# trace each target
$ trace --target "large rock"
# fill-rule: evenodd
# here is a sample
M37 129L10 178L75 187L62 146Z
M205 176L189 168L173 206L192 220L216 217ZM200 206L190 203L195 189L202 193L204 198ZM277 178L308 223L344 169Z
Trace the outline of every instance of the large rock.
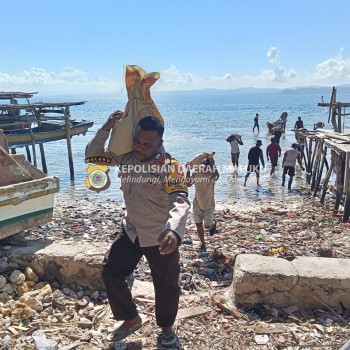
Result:
M11 260L18 263L21 267L30 266L33 270L42 279L48 281L57 281L61 283L71 284L76 284L87 288L100 290L104 288L101 276L103 258L111 243L60 240L52 241L31 241L27 247L13 247L12 251L9 255Z
M252 254L242 254L237 257L235 265L233 282L230 293L236 305L240 307L248 307L260 304L266 304L272 307L286 307L292 305L296 305L300 308L322 308L326 305L329 307L339 307L341 301L345 307L350 308L350 260L346 259L325 258L315 257L298 257L291 261L280 258L263 256Z

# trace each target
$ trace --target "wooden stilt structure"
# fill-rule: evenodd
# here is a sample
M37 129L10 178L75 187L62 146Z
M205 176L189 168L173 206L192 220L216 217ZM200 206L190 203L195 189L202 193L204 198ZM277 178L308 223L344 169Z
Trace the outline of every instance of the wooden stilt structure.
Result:
M340 207L343 206L343 222L348 221L350 216L350 134L342 134L328 130L320 129L314 131L300 130L298 132L301 136L306 138L306 146L307 157L305 157L307 173L306 180L311 186L313 192L313 196L317 196L320 192L320 200L323 204L328 191L332 188L335 196L334 211L339 211ZM330 155L331 157L328 169L325 166L327 159L327 153L330 148Z
M350 133L346 134L344 128L345 124L344 119L350 113L346 113L346 107L350 107L350 103L342 103L336 101L336 97L337 89L333 87L330 103L325 103L322 97L322 102L318 103L318 106L329 108L329 116L328 123L332 123L333 131L323 129L324 123L320 122L315 124L316 130L310 131L303 129L295 130L297 140L303 140L305 147L304 157L306 173L306 182L310 185L314 198L320 193L320 202L324 204L327 194L331 188L335 196L334 211L339 211L340 207L343 206L343 222L348 221L350 217ZM330 161L326 156L330 157Z
M28 100L36 93L10 92L1 92L0 93L0 129L3 129L11 152L15 155L15 149L25 147L28 161L37 166L36 145L39 145L43 172L48 173L43 143L50 142L66 139L70 172L70 179L74 181L74 172L72 146L71 141L72 137L80 134L85 135L88 129L93 126L93 122L86 120L79 120L71 119L70 111L70 107L84 104L87 101L69 102L55 102L51 103L45 102L36 102L32 103ZM8 102L2 103L7 100Z

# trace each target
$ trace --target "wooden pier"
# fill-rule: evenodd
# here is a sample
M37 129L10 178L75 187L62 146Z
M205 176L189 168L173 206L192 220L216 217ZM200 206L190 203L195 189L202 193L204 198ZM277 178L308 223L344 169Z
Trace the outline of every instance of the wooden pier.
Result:
M25 147L27 157L28 161L37 166L37 162L36 145L39 145L43 172L47 174L47 168L44 147L44 143L55 141L62 139L66 139L67 143L68 158L70 173L70 179L74 181L74 175L73 154L71 142L71 138L76 135L85 134L89 128L93 126L93 122L85 120L78 121L71 119L70 107L84 104L87 101L69 102L53 102L55 103L39 102L32 103L28 100L36 93L12 92L0 92L0 100L9 100L8 104L0 103L0 129L3 129L8 142L11 154L16 154L16 149L20 147ZM26 103L19 103L18 99L25 99Z
M320 102L318 106L329 108L329 117L328 122L332 124L334 131L322 129L317 129L314 131L309 131L305 129L300 129L296 130L296 136L299 143L303 145L304 151L302 155L305 163L306 173L306 181L310 186L314 196L320 195L320 202L324 203L327 193L332 192L335 197L334 207L334 211L338 212L342 204L343 208L343 222L348 221L350 216L350 133L344 133L345 129L345 116L350 115L346 112L346 108L350 107L350 103L336 102L336 89L334 86L330 103Z

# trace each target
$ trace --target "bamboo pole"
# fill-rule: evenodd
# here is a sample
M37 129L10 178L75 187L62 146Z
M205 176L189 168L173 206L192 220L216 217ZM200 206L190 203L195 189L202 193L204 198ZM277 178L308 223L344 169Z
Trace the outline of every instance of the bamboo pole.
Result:
M74 169L72 153L71 139L70 130L70 115L69 108L67 105L65 108L65 120L66 134L67 146L69 163L70 173L70 179L73 180L74 180Z
M44 146L41 142L39 145L41 157L42 167L44 173L47 174L47 168L45 154L44 150Z

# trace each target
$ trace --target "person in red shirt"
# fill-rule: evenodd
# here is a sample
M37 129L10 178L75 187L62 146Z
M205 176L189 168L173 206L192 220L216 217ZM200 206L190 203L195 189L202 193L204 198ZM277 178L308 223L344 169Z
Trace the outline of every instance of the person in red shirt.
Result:
M270 158L271 164L271 170L270 175L273 176L274 176L276 167L278 162L278 159L281 155L281 150L280 145L276 142L276 138L274 137L271 138L271 143L267 146L266 151L267 160L269 161Z

